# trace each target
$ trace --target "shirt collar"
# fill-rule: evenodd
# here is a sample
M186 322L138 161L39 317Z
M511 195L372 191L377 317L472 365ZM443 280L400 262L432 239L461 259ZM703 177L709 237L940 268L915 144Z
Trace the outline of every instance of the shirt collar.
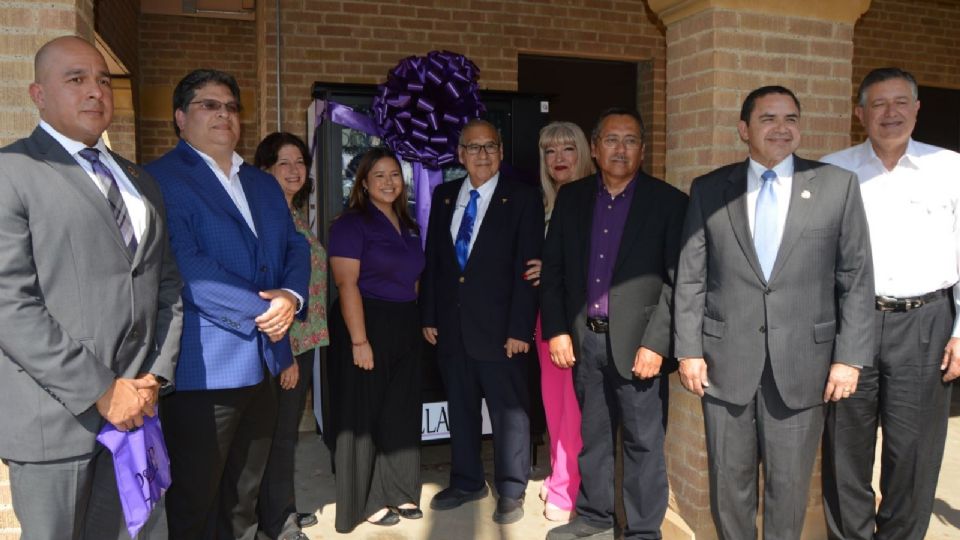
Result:
M477 188L473 188L472 184L470 182L470 178L468 175L464 183L467 193L472 190L476 189L482 199L489 199L492 195L497 185L499 178L499 171L486 182Z
M777 177L775 181L779 182L783 178L791 178L794 174L794 157L792 154L771 168L776 173ZM758 179L762 178L762 174L769 169L750 158L749 161L749 167Z
M198 149L187 141L184 140L205 162L209 167L215 171L222 171L216 161L211 157ZM230 174L226 177L229 181L238 174L240 167L243 163L243 159L234 151L231 157L231 167Z
M80 151L88 147L86 144L69 138L62 134L45 121L40 119L39 126L52 137L72 156L77 156ZM100 151L102 155L107 155L109 152L101 136L93 147Z
M905 152L898 161L897 167L903 166L915 169L919 167L918 159L921 153L916 142L910 137ZM877 155L871 141L868 139L861 144L862 151L860 153L857 165L858 168L863 166L870 162L875 164L884 170L887 170Z
M642 171L638 170L634 177L628 183L622 191L613 198L628 197L634 192L637 183L637 179L640 175ZM602 171L597 171L596 175L597 179L597 185L598 193L602 194L605 193L609 195L609 192L603 182Z

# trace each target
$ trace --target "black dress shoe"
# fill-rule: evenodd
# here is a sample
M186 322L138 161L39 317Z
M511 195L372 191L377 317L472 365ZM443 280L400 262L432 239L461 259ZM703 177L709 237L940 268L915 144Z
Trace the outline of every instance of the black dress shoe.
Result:
M307 528L315 525L318 523L318 519L315 514L311 513L296 513L296 520L299 527L303 528Z
M388 510L386 514L382 518L377 521L367 521L369 523L380 526L390 526L395 525L400 522L400 515L392 510Z
M573 520L569 523L553 529L547 532L546 540L571 540L582 539L599 540L614 540L613 527L599 527L590 524L578 517Z
M467 491L453 487L449 487L437 493L431 501L430 506L432 510L447 510L456 508L467 502L483 499L488 494L488 488L485 484L482 488L476 491Z
M423 518L423 514L422 510L418 507L410 508L399 508L398 506L397 511L401 518L414 520Z
M523 503L523 497L516 499L504 496L500 496L497 502L496 510L493 515L493 521L499 524L510 524L518 521L524 516Z
M309 537L302 532L299 531L293 534L283 537L282 540L310 540Z

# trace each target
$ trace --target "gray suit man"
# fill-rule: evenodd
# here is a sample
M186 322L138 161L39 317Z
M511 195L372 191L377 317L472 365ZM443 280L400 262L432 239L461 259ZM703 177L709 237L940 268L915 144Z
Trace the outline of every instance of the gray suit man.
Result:
M0 150L0 320L0 456L9 465L14 510L22 526L22 539L127 538L109 451L94 440L106 421L123 431L142 425L144 415L153 415L160 384L173 379L181 328L180 279L168 243L159 189L144 170L108 151L100 138L113 116L110 76L102 56L86 40L65 36L44 44L35 57L35 80L29 92L39 111L41 123L30 136Z
M702 397L710 479L712 512L720 539L757 539L758 461L763 464L765 481L764 536L765 540L798 539L802 530L810 475L823 426L826 401L847 398L855 389L860 367L872 362L873 274L866 219L856 176L845 170L793 156L800 142L800 105L794 94L781 86L757 88L745 99L738 128L751 153L747 161L723 167L693 181L675 290L675 343L683 386Z

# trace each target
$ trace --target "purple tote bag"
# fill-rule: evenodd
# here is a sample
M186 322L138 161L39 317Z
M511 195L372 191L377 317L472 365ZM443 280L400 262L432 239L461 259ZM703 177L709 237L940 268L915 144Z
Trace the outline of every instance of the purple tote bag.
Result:
M128 530L132 539L136 538L137 534L147 521L153 509L171 483L170 464L162 433L159 417L144 416L144 422L142 427L132 431L120 432L111 424L107 423L97 437L98 441L110 450L113 455L114 467L119 494Z

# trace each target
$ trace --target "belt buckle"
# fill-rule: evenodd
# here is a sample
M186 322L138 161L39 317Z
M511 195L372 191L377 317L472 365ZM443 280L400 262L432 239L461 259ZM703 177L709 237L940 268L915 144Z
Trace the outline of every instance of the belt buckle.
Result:
M595 333L607 333L609 328L609 322L604 320L595 318L588 318L587 323L588 329Z
M882 312L905 312L922 307L926 302L920 298L900 298L885 296L877 296L875 302L876 309Z
M893 312L897 311L899 302L897 298L888 296L878 295L875 300L875 305L876 309L882 312Z

